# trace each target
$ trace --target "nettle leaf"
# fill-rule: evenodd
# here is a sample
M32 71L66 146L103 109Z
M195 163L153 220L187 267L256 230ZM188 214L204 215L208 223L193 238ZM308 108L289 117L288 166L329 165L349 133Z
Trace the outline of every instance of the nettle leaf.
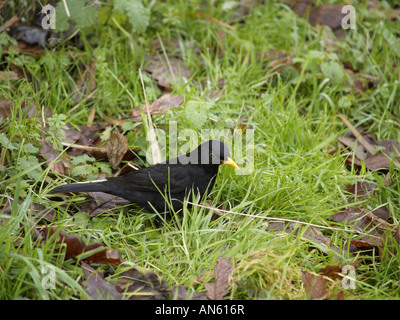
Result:
M23 147L26 153L35 154L37 154L39 151L39 149L34 146L30 143L27 143L23 145Z
M71 160L71 164L76 166L82 164L86 165L87 162L92 162L96 161L96 159L87 155L88 154L82 154L84 155L77 156L72 158Z
M115 10L126 15L134 31L136 31L140 33L145 31L149 24L150 16L150 10L144 7L141 0L114 0L114 6Z
M40 180L43 171L38 160L35 156L24 156L19 158L17 163L18 165L19 170L22 171L28 170L26 174L28 175L28 177L34 180Z
M92 173L94 168L92 165L88 165L84 164L86 165L81 165L77 166L72 169L72 175L75 176L79 176L83 175L84 176L88 175Z
M3 133L0 133L0 144L1 146L10 150L17 150L18 148L18 144L11 142L7 136Z
M68 31L70 27L69 20L73 21L76 25L76 28L84 28L93 25L96 21L98 14L98 10L95 6L91 6L86 0L71 0L67 2L70 17L68 17L63 3L62 1L59 1L56 6L56 32Z

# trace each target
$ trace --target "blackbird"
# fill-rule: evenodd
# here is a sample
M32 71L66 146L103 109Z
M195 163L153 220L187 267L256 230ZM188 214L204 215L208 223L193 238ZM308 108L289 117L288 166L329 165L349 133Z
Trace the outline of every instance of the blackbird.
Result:
M208 195L214 185L220 164L226 164L235 168L238 168L237 164L230 158L230 153L228 147L222 142L218 140L210 140L205 142L189 153L149 167L134 171L122 176L109 178L90 182L84 182L59 186L53 189L53 193L68 192L103 192L124 198L145 208L149 211L153 208L160 212L166 212L170 211L166 199L170 198L172 206L175 212L183 208L183 199L188 196L192 190L202 198Z

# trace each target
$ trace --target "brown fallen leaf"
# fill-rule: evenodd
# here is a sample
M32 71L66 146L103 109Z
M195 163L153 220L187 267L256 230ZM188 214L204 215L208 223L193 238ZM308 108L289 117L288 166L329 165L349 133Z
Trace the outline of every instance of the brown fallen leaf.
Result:
M368 228L372 226L372 221L360 208L354 207L349 207L345 209L345 210L335 214L332 217L332 221L340 223L345 223L353 226L354 229L360 231L364 231L368 229Z
M171 109L180 107L184 100L180 95L174 95L172 96L168 93L163 95L152 103L149 107L149 111L150 115L157 115L165 113L166 111ZM133 109L132 111L133 119L137 122L141 121L142 117L141 115L141 111L142 109L145 113L146 111L146 105L139 107Z
M164 55L158 55L153 57L153 59L149 65L144 69L148 72L152 74L153 78L157 80L159 86L163 87L167 91L172 91L172 85L176 83L184 83L191 78L191 73L189 69L184 65L183 61L177 58L173 57L166 58Z
M186 286L174 286L171 291L171 296L177 300L207 300L207 294L205 293L192 292L188 292Z
M354 195L354 202L356 202L359 200L363 200L371 197L375 195L375 194L379 192L378 186L376 184L364 182L357 182L354 184L346 187L346 190L350 193Z
M97 251L82 260L93 262L100 264L109 264L118 265L123 262L122 256L117 250L113 249L109 249L102 244L97 242L87 245L85 243L79 236L75 235L69 235L65 230L61 230L54 226L52 227L46 227L42 230L42 234L48 235L44 238L46 239L54 234L58 234L56 241L57 244L65 244L65 254L66 258L74 258L83 253L88 252L101 247L104 247L104 250Z
M86 194L92 201L85 202L82 207L83 211L88 213L91 218L105 212L110 213L118 211L117 207L125 206L131 204L128 200L102 192L90 192Z
M329 278L333 280L341 279L342 277L340 274L342 269L343 268L337 265L329 265L324 268L321 269L317 272L322 276L324 276Z
M345 4L332 4L326 3L319 6L311 8L309 16L309 23L314 26L318 24L329 26L333 30L341 28L341 24L343 19L347 14L342 13L342 9Z
M116 282L116 286L118 286L123 294L129 298L129 300L164 300L168 298L170 290L169 290L167 282L155 273L151 271L145 271L141 272L137 269L133 268L121 273Z
M43 138L42 139L42 146L40 150L41 156L42 154L45 159L47 164L50 168L53 173L64 175L65 173L65 169L64 160L60 159L58 152L56 151L50 143Z
M14 80L18 80L22 78L16 72L12 71L0 71L0 81L8 82Z
M98 272L89 265L82 261L81 260L81 264L84 274L86 280L83 283L85 290L92 299L97 300L102 300L106 299L115 300L123 300L123 295L119 291L116 286L105 280L102 274Z
M114 130L111 134L106 147L107 149L107 156L114 170L117 168L128 149L128 142L125 136L117 130Z
M230 275L233 269L232 265L230 263L230 258L226 258L218 257L214 269L215 279L215 283L206 283L205 286L207 293L208 298L212 300L221 300L228 293L227 289L229 285Z
M350 157L346 159L346 163L351 165L353 164L358 167L362 166L361 160L364 160L365 166L368 170L375 171L373 170L389 169L392 159L400 164L400 145L396 140L392 139L384 141L377 141L374 136L367 134L362 135L353 127L349 123L347 119L343 119L351 129L352 133L356 135L358 138L347 134L339 136L338 139L342 145L343 152L351 154L348 150L354 152L354 158L350 156ZM374 149L374 153L370 152Z
M323 276L319 275L314 275L306 271L302 270L302 281L304 288L305 291L310 300L326 300L328 297L328 292L326 288L326 280Z
M54 218L54 210L47 206L37 203L32 203L29 208L28 213L31 217L35 217L35 220L45 219L51 222ZM12 200L8 198L5 198L1 201L5 201L0 204L0 212L2 212L2 215L7 216L11 216ZM18 202L18 206L19 208L22 204L24 200L19 198ZM7 217L2 217L3 221L7 219Z

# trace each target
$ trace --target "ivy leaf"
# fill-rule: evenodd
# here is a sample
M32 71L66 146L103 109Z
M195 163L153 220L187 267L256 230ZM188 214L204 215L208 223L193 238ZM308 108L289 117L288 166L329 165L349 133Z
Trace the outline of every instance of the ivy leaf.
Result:
M150 10L144 7L141 0L114 0L114 6L115 10L126 15L134 31L136 31L140 33L145 31L149 24L150 16Z

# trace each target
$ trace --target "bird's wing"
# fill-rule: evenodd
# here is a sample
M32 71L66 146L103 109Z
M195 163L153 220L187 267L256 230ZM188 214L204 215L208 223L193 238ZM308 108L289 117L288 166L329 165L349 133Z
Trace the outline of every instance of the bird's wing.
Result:
M168 190L172 193L177 193L184 192L186 188L190 188L194 181L191 175L188 171L186 166L178 165L174 165L159 164L150 167L135 171L133 171L126 175L118 177L113 177L108 179L109 181L117 184L124 188L131 190L154 192L158 192L158 189L162 191L164 190L165 186L169 186Z

